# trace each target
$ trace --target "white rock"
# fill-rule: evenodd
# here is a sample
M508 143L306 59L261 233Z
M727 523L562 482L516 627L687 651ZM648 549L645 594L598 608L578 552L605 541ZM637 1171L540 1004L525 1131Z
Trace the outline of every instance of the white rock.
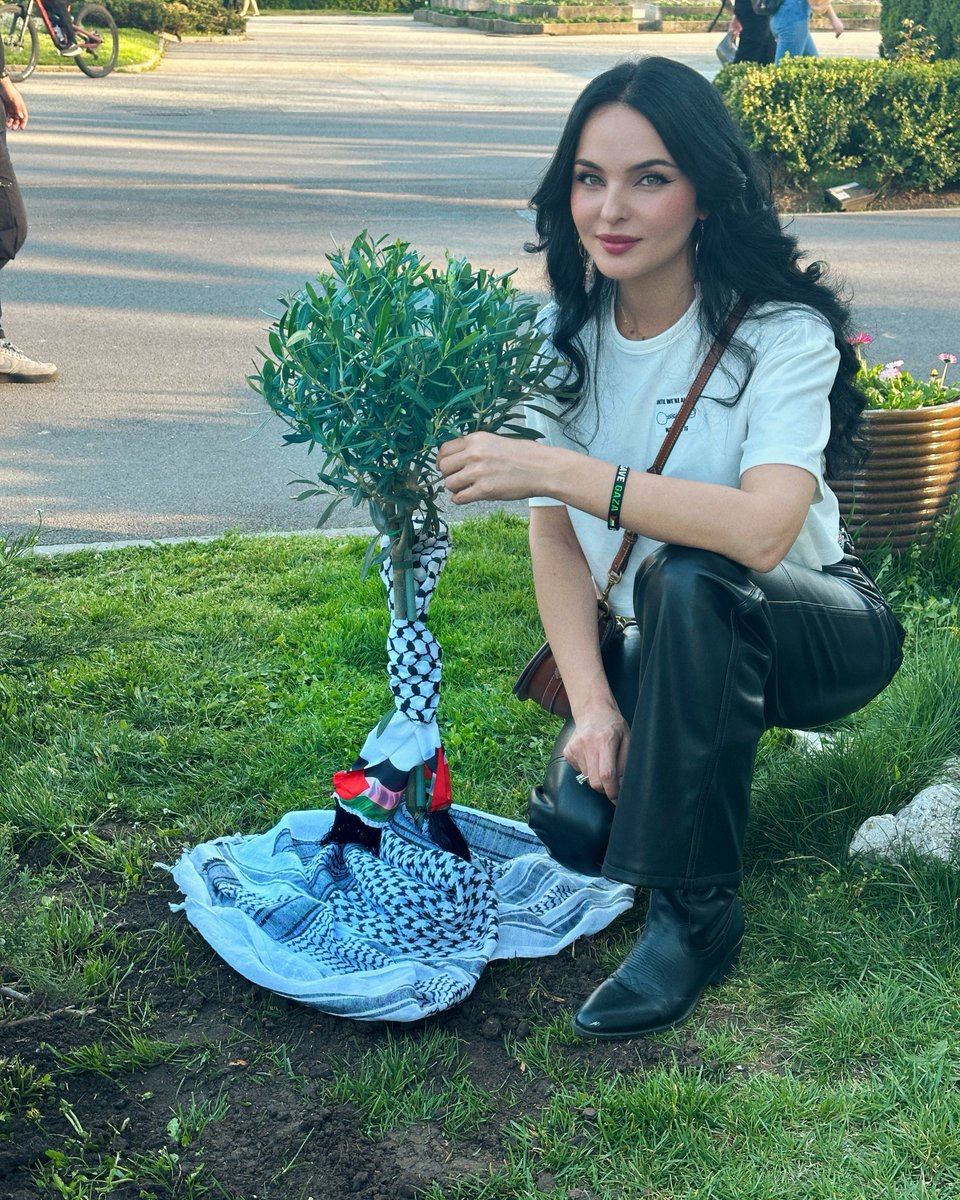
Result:
M791 732L793 740L793 748L799 751L807 751L811 753L819 753L829 748L835 739L832 735L807 730L793 729Z
M908 852L960 865L960 762L954 758L947 764L946 778L924 789L897 814L884 814L868 818L854 836L849 849L850 855L865 854L896 860Z

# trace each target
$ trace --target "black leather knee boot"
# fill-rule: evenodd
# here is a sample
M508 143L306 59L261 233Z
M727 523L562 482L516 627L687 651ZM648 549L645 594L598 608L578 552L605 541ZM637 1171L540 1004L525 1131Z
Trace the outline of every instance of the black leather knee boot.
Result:
M665 1030L686 1020L694 1011L706 987L724 981L739 957L745 925L735 886L718 885L684 891L652 889L645 925L640 939L619 969L594 991L573 1020L575 1033L596 1040L623 1040Z

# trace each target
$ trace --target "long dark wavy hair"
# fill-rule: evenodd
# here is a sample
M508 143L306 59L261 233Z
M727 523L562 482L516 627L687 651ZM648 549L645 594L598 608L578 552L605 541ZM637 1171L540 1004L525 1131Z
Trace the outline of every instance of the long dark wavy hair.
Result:
M584 125L597 108L616 103L627 105L652 123L673 160L695 187L697 206L710 214L702 224L694 274L700 295L702 328L708 342L718 335L737 296L747 294L756 306L770 302L804 305L818 312L831 326L841 359L830 397L832 431L826 451L827 474L836 476L863 457L855 436L865 398L854 382L859 362L849 341L850 313L848 304L827 276L824 263L814 262L802 267L796 240L782 230L764 173L748 148L715 87L695 71L663 56L622 62L592 80L574 103L553 157L531 202L536 214L537 241L524 247L532 253L544 252L557 312L553 343L570 365L566 392L573 410L581 404L590 369L578 336L588 322L607 309L615 284L600 273L588 291L578 236L571 213L570 198L576 152ZM746 343L736 338L727 353L742 364L741 395L753 368L756 355Z

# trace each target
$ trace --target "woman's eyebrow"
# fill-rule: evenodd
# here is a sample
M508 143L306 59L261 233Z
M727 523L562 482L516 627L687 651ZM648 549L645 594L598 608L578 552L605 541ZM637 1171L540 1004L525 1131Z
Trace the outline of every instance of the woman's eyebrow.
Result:
M657 166L661 166L676 169L676 164L669 160L657 158L654 158L637 163L627 169L631 171L645 170ZM575 159L575 165L601 170L599 165L587 159L581 158Z

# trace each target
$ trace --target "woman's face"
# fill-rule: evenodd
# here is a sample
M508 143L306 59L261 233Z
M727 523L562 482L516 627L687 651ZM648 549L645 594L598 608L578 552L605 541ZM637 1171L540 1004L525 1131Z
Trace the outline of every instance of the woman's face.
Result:
M693 183L677 168L652 123L626 104L616 103L596 109L584 124L577 148L571 190L571 214L583 246L603 275L622 284L642 283L646 286L693 287L692 231L696 223L707 215L698 208Z

